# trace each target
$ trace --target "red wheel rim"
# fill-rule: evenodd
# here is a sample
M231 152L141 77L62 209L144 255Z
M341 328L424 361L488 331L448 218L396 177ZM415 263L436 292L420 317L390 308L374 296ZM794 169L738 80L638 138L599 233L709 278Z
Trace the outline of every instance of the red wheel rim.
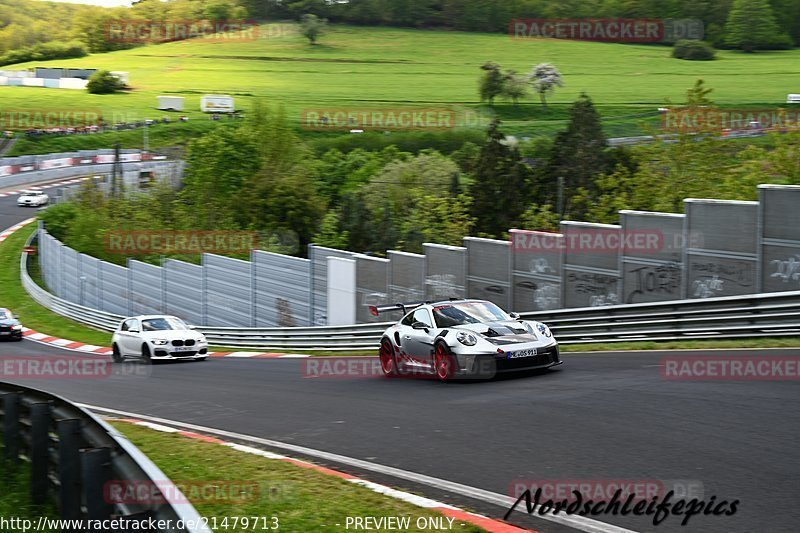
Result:
M379 355L382 369L385 374L392 374L394 367L394 362L393 358L392 349L388 342L382 342Z
M452 371L451 366L451 361L449 355L445 351L443 346L441 344L437 346L435 354L435 363L437 376L441 379L446 379L450 376Z

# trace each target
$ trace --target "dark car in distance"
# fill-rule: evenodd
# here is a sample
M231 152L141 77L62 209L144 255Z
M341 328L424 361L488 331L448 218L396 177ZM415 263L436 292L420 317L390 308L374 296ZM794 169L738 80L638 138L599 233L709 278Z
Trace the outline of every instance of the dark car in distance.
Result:
M0 308L0 340L9 339L17 341L21 341L23 336L22 333L22 325L16 317L8 309Z

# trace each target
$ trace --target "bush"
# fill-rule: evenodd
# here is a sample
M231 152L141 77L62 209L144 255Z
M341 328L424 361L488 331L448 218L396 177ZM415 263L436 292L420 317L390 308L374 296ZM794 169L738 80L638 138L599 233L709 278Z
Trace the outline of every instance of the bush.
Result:
M673 46L672 57L687 60L711 60L715 59L715 50L709 43L699 40L680 40Z
M103 70L99 70L91 75L88 81L87 88L88 92L92 94L110 94L124 88L124 84L116 77L108 71Z
M41 61L55 59L60 59L77 58L86 56L87 52L83 44L79 42L62 42L52 41L10 51L0 57L0 65L22 63L32 61Z

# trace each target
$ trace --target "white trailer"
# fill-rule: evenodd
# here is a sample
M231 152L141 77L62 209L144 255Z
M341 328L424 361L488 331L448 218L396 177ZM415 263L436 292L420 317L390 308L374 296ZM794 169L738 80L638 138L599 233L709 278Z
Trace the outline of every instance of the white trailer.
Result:
M158 110L165 110L184 111L184 97L164 96L157 96L158 102Z
M235 113L234 99L228 95L206 95L201 98L201 111L208 113Z

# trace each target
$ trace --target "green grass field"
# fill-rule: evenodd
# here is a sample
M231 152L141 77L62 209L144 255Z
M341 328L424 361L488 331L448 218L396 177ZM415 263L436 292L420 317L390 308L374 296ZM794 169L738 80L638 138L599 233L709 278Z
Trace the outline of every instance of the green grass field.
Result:
M494 110L504 121L507 132L525 136L548 135L564 127L567 107L584 90L594 99L603 117L606 130L610 136L641 134L641 124L658 125L657 107L668 101L683 103L686 90L700 77L714 90L712 97L719 106L782 106L788 93L799 92L800 50L765 52L754 54L720 51L716 61L684 61L671 58L669 47L552 40L514 40L506 35L399 29L332 26L319 45L311 46L289 25L265 27L266 38L223 42L200 39L138 48L77 59L22 64L7 68L42 66L79 66L129 72L133 91L112 95L90 95L84 91L13 87L0 87L2 109L63 108L101 110L107 120L130 120L164 115L156 109L156 95L184 95L190 121L207 120L199 111L201 95L212 93L232 94L239 108L247 110L256 96L285 107L291 120L299 125L302 111L309 108L378 108L447 106L457 110L485 111L478 101L477 84L481 64L490 59L524 74L539 62L553 62L562 72L566 85L550 97L551 107L545 110L533 96L517 107L499 100ZM140 134L121 139L128 146L141 146ZM31 151L23 141L13 153ZM158 138L153 146L169 141Z

